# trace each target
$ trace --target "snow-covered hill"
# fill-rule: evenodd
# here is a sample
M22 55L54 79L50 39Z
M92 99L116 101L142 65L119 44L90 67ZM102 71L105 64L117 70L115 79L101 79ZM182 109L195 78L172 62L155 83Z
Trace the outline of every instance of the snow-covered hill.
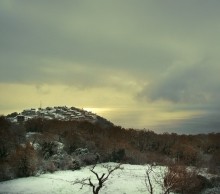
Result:
M51 107L35 109L33 108L24 110L20 113L13 113L8 115L7 117L10 121L14 122L25 121L29 119L36 118L40 118L38 117L51 120L49 119L55 119L68 121L69 120L85 120L95 122L97 119L97 115L91 112L85 111L87 110L80 109L73 107L69 108L65 106L58 106L54 107Z

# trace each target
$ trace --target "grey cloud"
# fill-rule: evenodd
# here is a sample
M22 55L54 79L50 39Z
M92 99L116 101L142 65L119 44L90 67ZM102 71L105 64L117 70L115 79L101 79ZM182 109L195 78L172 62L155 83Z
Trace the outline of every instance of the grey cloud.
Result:
M220 69L218 64L212 64L212 61L204 60L199 63L188 66L184 66L180 67L177 64L170 72L168 68L168 70L160 76L156 77L139 93L139 97L142 97L152 101L163 100L172 102L177 103L199 103L197 104L204 103L216 103L220 96L220 82L218 73Z
M37 82L37 76L28 76L21 73L26 71L31 74L28 69L34 69L36 75L43 77L50 76L41 71L41 66L49 66L50 64L41 63L43 60L53 58L59 61L66 60L75 63L80 63L89 69L91 65L98 73L105 73L99 69L108 68L110 65L112 69L130 72L135 80L146 75L146 79L152 78L160 72L168 68L172 61L179 57L175 47L170 46L168 40L174 38L180 40L178 44L183 43L186 36L187 41L198 42L202 39L197 37L199 32L200 36L206 35L206 29L216 25L215 17L216 9L214 5L209 8L206 4L195 9L195 13L189 12L184 12L190 7L183 3L177 4L172 2L172 8L165 3L163 8L156 3L119 2L115 3L110 2L104 3L100 1L95 2L72 2L68 1L64 3L57 1L52 3L48 1L20 1L19 3L15 1L11 1L11 8L7 9L3 6L1 9L1 43L0 48L2 52L2 58L1 68L8 68L12 69L17 67L21 70L20 77L13 76L9 79L23 80L26 76L26 81ZM205 10L205 8L209 9L213 8L211 18L213 24L205 20L201 10ZM189 30L197 20L200 16L204 23L203 33L199 27L195 27ZM33 62L27 62L20 58L28 58L33 57ZM177 13L181 6L182 4L183 11ZM171 15L173 14L177 15L177 19ZM186 19L185 16L189 16L191 20Z
M137 82L141 80L144 83L151 83L150 100L158 99L162 97L168 100L177 101L187 100L182 93L189 93L188 89L190 84L192 88L194 84L183 82L182 80L176 81L180 75L184 80L189 72L176 73L160 79L161 73L167 71L175 60L181 60L189 55L194 55L190 49L193 48L196 55L207 55L211 53L215 53L219 48L218 41L215 37L220 29L218 19L218 3L207 3L203 1L198 4L194 2L185 2L177 3L173 1L166 2L161 5L157 2L150 2L114 1L116 2L90 1L66 1L61 3L58 1L49 2L51 1L11 1L7 3L2 2L0 8L0 22L1 26L0 45L0 69L0 82L45 83L59 82L63 84L68 84L77 83L82 87L88 87L103 84L109 84L108 73L104 69L109 69L110 73L123 72L130 74L130 78ZM77 72L73 64L72 69L66 66L67 63L77 64L83 64L85 72ZM164 83L163 89L158 93L157 87ZM50 60L58 61L59 65L55 65L51 64ZM50 68L50 71L45 71L45 67ZM180 99L182 95L186 99ZM143 95L148 92L144 90ZM59 70L66 70L66 72Z

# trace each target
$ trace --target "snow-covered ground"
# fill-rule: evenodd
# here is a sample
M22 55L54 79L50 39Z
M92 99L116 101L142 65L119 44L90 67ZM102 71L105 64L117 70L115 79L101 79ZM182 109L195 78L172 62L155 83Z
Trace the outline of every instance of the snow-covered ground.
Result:
M81 185L72 183L77 179L82 180L80 179L91 177L93 183L96 181L95 175L90 172L91 166L89 166L79 170L73 171L68 170L66 171L58 171L52 174L45 174L35 177L21 178L9 181L1 182L0 185L0 194L10 194L54 194L88 194L92 193L91 187L85 186L81 189ZM148 166L137 165L133 165L125 164L121 166L124 169L118 169L111 174L105 185L100 191L101 194L137 194L148 193L144 182L145 176L145 171ZM103 165L97 165L94 170L96 172L101 175L103 172L107 172L106 168L103 167ZM152 178L152 182L155 187L154 193L158 194L161 193L162 189L160 186L155 183ZM154 170L158 172L163 173L164 167L159 167L154 169ZM112 163L107 164L113 166L118 164Z

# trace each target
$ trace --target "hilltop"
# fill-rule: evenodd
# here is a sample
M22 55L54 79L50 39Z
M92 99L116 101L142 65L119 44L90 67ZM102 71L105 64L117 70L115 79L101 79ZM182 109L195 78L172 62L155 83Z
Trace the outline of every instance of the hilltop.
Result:
M56 107L52 107L40 108L36 109L34 108L26 109L19 113L16 112L9 114L6 116L9 120L10 121L14 123L20 122L24 122L29 120L32 119L40 118L48 120L52 120L54 119L62 121L86 121L99 124L105 127L113 126L113 123L112 123L104 118L96 114L86 110L73 107L61 106L54 106Z

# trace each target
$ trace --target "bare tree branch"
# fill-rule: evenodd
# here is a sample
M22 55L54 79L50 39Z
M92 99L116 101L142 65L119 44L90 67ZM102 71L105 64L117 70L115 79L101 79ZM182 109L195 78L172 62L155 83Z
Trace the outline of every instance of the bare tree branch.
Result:
M150 173L153 172L153 166L151 165L149 166L148 167L146 170L145 184L147 188L150 193L151 194L153 194L153 186L151 182Z
M72 184L81 184L81 188L83 188L83 186L88 186L92 187L93 193L94 194L98 194L100 190L104 185L104 184L108 179L111 174L116 170L118 169L122 169L121 166L121 164L119 164L114 167L113 167L110 165L103 165L104 168L108 170L107 174L105 173L103 173L100 175L94 170L96 166L95 164L90 170L95 176L98 181L98 185L94 184L91 180L91 178L85 178L81 180L78 180L78 179Z

